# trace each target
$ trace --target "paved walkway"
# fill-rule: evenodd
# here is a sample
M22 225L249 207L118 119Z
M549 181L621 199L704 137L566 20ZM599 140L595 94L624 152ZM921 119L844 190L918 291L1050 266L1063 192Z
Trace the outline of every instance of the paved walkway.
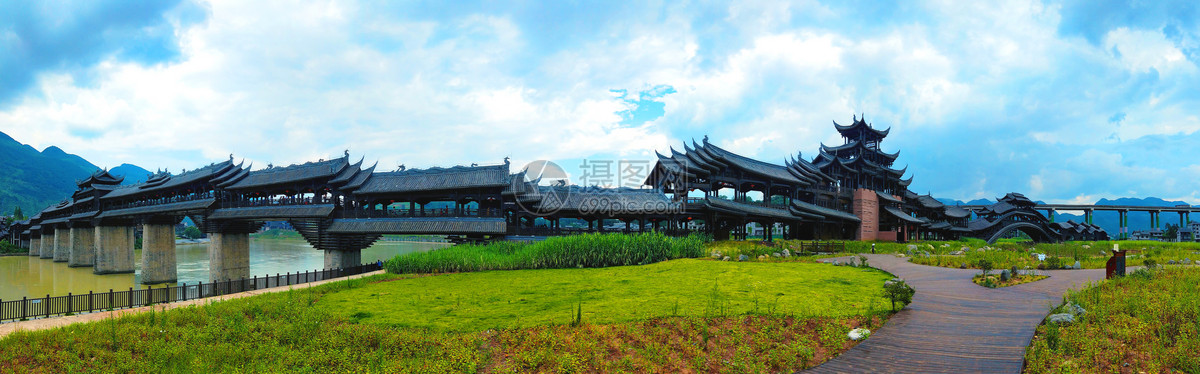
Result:
M866 255L871 265L889 272L903 279L916 290L912 304L894 316L868 339L835 358L807 371L811 373L852 373L875 372L898 373L1018 373L1023 369L1024 351L1033 336L1036 328L1052 308L1061 303L1063 294L1070 288L1080 288L1090 280L1104 280L1104 269L1046 271L1050 278L1035 282L992 290L975 284L970 280L979 270L946 268L912 264L893 255ZM847 261L843 258L823 261Z
M97 321L125 315L135 314L154 310L158 311L205 304L213 302L253 296L270 293L282 292L294 289L301 289L318 286L327 283L370 276L384 273L382 270L367 273L307 283L261 289L207 298L176 302L136 308L122 309L111 311L45 318L25 321L0 324L0 339L17 331L30 331L57 328L73 324Z

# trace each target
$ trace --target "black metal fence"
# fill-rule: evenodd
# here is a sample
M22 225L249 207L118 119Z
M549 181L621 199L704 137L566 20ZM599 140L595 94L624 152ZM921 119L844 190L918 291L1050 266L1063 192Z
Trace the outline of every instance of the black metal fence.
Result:
M838 253L846 251L845 241L839 242L803 241L798 243L798 248L795 248L797 252L814 253Z
M381 270L381 263L369 263L354 267L272 275L209 283L185 284L157 288L133 289L82 294L69 294L65 296L47 296L40 298L24 298L20 300L0 301L0 321L13 320L21 320L58 315L84 313L147 306L155 304L204 298L225 295L260 289L313 282Z

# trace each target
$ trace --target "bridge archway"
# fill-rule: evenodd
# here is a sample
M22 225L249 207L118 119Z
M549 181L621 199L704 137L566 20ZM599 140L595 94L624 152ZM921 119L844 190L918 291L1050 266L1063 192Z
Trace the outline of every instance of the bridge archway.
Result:
M1030 236L1036 242L1052 242L1056 241L1054 235L1047 231L1040 225L1029 222L1014 222L1005 226L986 239L988 244L994 244L997 240L1014 231L1020 231Z

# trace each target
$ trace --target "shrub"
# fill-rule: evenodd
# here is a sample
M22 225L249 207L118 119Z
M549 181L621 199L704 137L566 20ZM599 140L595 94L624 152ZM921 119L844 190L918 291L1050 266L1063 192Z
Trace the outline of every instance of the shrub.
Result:
M1143 265L1147 268L1154 268L1157 266L1157 262L1153 259L1149 258L1147 258L1143 260Z
M1044 262L1046 269L1060 269L1062 266L1061 261L1058 257L1052 256L1048 256Z

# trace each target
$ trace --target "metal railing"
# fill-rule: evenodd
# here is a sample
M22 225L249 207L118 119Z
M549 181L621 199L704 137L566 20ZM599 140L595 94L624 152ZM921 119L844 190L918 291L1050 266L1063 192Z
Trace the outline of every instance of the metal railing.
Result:
M798 243L798 248L795 248L797 252L810 253L836 253L845 252L846 250L845 242L822 242L818 241L804 242L803 241Z
M67 315L148 306L156 304L205 298L267 288L307 283L376 271L381 269L381 263L369 263L354 267L272 275L208 283L186 284L159 288L133 289L97 293L75 294L37 298L6 301L0 300L0 321L13 320L27 320L33 318L44 318L57 315Z

